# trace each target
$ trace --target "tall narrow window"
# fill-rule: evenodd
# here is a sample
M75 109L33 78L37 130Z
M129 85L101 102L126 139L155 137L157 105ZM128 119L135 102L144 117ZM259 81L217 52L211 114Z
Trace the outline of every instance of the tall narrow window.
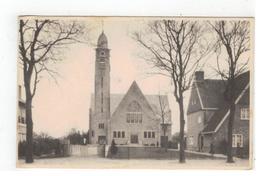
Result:
M147 132L145 130L144 134L144 138L147 138Z
M122 131L122 138L125 138L125 133L126 132Z
M116 138L117 136L117 132L115 131L113 131L113 137Z
M149 130L148 134L148 138L151 138L151 132Z
M103 89L103 77L101 77L101 89Z
M152 138L155 138L155 132L152 132Z
M22 95L22 88L20 84L18 87L18 98L21 99Z
M103 112L103 92L101 92L101 112Z

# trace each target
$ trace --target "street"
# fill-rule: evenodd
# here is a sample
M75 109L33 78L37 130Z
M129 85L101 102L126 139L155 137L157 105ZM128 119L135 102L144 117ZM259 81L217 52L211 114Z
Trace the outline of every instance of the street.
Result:
M122 159L112 159L92 157L68 157L64 158L40 159L35 159L34 163L30 164L26 164L23 159L17 162L17 168L71 168L102 169L247 169L251 168L248 160L244 159L239 159L235 158L235 163L226 163L226 160L222 159L208 160L186 160L186 164L181 164L176 160L167 160L135 159L128 160Z

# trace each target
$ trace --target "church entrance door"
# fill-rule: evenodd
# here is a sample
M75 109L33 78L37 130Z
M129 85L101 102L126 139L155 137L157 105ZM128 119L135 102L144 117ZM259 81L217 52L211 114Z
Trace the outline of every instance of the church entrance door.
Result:
M106 136L98 136L98 144L105 144L106 142Z
M130 140L132 144L138 144L138 135L131 135L131 139Z

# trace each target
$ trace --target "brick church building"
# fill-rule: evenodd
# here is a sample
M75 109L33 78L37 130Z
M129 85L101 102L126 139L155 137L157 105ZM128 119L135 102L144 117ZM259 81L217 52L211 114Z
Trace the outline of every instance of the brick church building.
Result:
M159 146L167 142L171 135L171 112L169 106L168 97L164 95L144 95L135 80L133 82L126 94L110 94L110 50L108 47L108 41L106 36L103 31L98 39L96 51L95 72L95 91L91 98L91 103L89 111L89 139L91 144L111 144L113 138L116 144L125 145Z
M217 79L204 79L204 71L199 71L195 73L195 78L192 85L191 94L187 111L187 149L204 152L209 152L211 143L213 145L216 153L225 153L226 152L229 109L224 97L225 86L223 80ZM232 144L234 153L236 153L239 147L243 154L244 155L248 156L249 152L250 127L250 82L249 80L250 76L249 71L236 76L236 89L235 94L236 98L235 105L235 114L233 132L233 139Z

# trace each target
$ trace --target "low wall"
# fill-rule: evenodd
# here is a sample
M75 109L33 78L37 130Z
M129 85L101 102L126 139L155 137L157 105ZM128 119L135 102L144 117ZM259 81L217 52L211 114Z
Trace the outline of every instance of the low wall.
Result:
M69 145L69 156L79 156L84 157L95 156L104 157L105 155L105 146L103 145Z
M110 150L108 153L108 157L112 158L123 159L178 159L179 157L179 151L175 149L168 149L166 152L164 148L154 147L135 147L121 146L117 146L117 153L113 155L112 156ZM225 158L223 156L215 155L213 158L210 154L206 153L194 152L189 151L185 151L185 154L186 158L193 159L220 159Z

